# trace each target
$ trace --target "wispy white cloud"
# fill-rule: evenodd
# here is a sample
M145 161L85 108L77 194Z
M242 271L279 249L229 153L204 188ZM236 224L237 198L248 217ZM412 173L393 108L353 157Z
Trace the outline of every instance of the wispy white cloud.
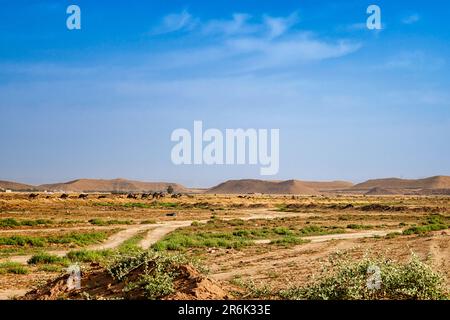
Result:
M421 17L420 16L419 14L415 13L403 18L402 21L403 24L413 24L419 21Z
M210 71L220 69L225 73L236 72L241 73L267 69L291 67L309 61L317 61L344 56L357 51L362 45L358 42L344 39L324 40L312 33L295 27L299 22L299 13L296 11L286 16L279 16L275 17L267 15L259 17L253 17L244 13L236 13L229 19L201 21L193 18L189 13L189 20L197 21L190 34L192 42L191 47L187 46L181 50L175 50L164 53L164 57L153 59L160 61L157 65L160 67L166 64L171 69L187 66ZM214 40L204 42L203 39Z
M222 20L212 20L208 21L202 25L201 30L202 33L208 35L223 35L227 36L234 35L250 34L255 32L258 30L258 26L250 23L251 15L243 13L236 13L232 15L232 19Z
M271 69L277 67L283 68L296 66L306 62L317 61L344 56L358 50L361 46L361 44L353 42L341 40L334 42L321 40L309 33L297 33L285 39L272 39L251 37L228 40L226 45L231 52L237 55L247 54L248 58L243 60L245 65L244 70L254 70Z
M178 31L185 30L192 30L195 26L197 22L187 10L184 10L180 13L174 13L166 15L162 20L161 24L157 26L152 30L151 34L156 35L165 34Z
M268 28L269 32L269 36L270 38L274 38L279 36L283 34L291 27L299 22L299 16L298 12L295 12L286 17L277 17L265 16L264 18L264 22L265 24Z
M246 13L234 13L230 19L213 19L205 21L195 18L187 11L170 14L164 17L161 23L153 29L152 34L162 34L184 30L196 32L202 35L217 36L235 36L253 34L265 35L270 38L274 38L285 34L288 30L299 22L299 15L297 11L285 17L274 17L269 15L265 15L257 19Z

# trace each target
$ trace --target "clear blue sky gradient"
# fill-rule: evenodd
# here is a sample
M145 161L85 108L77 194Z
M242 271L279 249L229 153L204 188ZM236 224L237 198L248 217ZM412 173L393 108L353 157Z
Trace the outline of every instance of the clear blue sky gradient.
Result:
M0 179L34 183L62 181L78 178L110 178L121 177L152 181L175 181L190 186L209 186L231 178L268 178L259 176L259 166L174 166L170 159L170 132L181 127L191 129L194 120L203 120L205 128L280 128L280 172L271 179L348 180L356 182L375 177L396 177L415 178L450 173L450 3L446 1L283 1L276 0L154 1L0 1ZM381 6L383 31L370 31L365 28L367 6L373 3ZM66 7L71 4L80 5L82 14L82 30L69 32L66 27Z

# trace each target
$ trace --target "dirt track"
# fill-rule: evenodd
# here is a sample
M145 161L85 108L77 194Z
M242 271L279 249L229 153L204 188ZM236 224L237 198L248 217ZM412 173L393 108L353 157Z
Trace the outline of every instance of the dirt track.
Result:
M183 221L171 221L150 225L131 225L125 226L125 229L109 237L105 242L86 247L87 250L98 250L111 249L115 248L128 239L140 232L148 230L146 237L139 243L142 248L146 249L169 233L181 227L189 226L192 222L191 220L185 220ZM367 231L344 234L338 234L307 237L303 238L315 242L322 242L337 239L354 239L378 236L384 236L391 232L399 232L402 230L388 230L386 231ZM238 219L246 220L259 219L272 219L286 217L304 216L304 213L279 213L263 209L257 213L253 210L245 213L245 215L231 218L226 218L223 220ZM21 255L19 256L12 256L1 260L16 262L25 264L31 257L31 255ZM49 253L59 256L64 256L71 250L56 250ZM258 240L254 243L261 244L269 243L270 240ZM44 229L27 229L28 232L46 230ZM99 229L105 229L105 227L93 227ZM206 219L199 222L206 222ZM47 229L51 231L56 229Z
M161 239L169 233L179 228L191 225L192 220L172 220L149 225L133 225L119 226L125 229L110 236L105 242L86 247L86 249L91 250L113 249L117 247L123 242L141 232L147 231L147 234L139 244L142 248L146 249ZM308 246L314 246L315 244L324 243L333 240L349 240L356 239L379 236L384 236L391 232L398 232L402 230L373 230L367 231L307 237L303 238L312 241ZM243 210L239 216L221 218L225 220L238 219L246 220L257 219L272 219L286 217L309 216L309 213L286 213L276 212L265 209L258 209L256 210ZM26 232L49 231L92 229L102 230L115 227L114 226L104 227L95 226L93 227L67 228L27 229ZM28 289L14 289L0 291L0 299L5 299L12 296L24 294ZM30 255L24 255L20 256L14 256L1 260L6 261L11 261L26 264L31 257ZM228 278L240 270L239 268L232 272L226 272L212 275L215 279L220 279ZM63 256L67 254L69 250L50 251L51 254ZM269 243L270 240L259 240L254 243L261 244ZM3 233L15 232L12 230L4 230ZM198 222L205 222L208 220L201 220ZM248 273L252 270L246 270Z

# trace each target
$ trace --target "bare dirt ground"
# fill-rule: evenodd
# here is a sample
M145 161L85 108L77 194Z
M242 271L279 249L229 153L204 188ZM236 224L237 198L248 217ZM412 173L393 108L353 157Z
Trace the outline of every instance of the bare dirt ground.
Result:
M20 295L46 280L56 277L58 272L26 265L28 260L37 249L61 256L78 247L72 243L55 248L48 246L34 248L32 244L15 245L7 244L10 236L39 236L44 237L48 234L58 234L119 229L102 242L88 245L82 248L89 250L113 249L140 233L144 234L137 244L145 249L164 239L171 240L170 235L179 233L186 237L204 233L208 234L225 233L234 239L234 233L249 230L255 234L244 247L201 244L203 245L183 248L184 254L200 260L209 270L208 277L227 285L237 278L259 282L278 288L291 284L307 284L321 267L322 262L337 252L346 252L356 259L370 253L376 254L383 253L397 259L407 260L413 250L423 260L429 260L434 268L450 279L450 230L433 231L422 234L400 235L403 230L426 223L427 219L437 215L448 222L450 210L449 197L387 196L323 196L211 195L184 196L176 199L166 198L158 201L127 199L122 196L109 195L107 199L78 199L74 196L68 199L60 199L57 194L52 197L29 200L25 194L0 194L0 240L0 264L8 261L22 264L29 272L22 274L16 274L10 271L0 272L0 299ZM287 232L301 238L306 243L275 245L273 241L287 238ZM99 219L102 225L92 225L91 219ZM8 218L19 222L28 220L27 224L11 223ZM29 223L38 220L42 220L40 224Z

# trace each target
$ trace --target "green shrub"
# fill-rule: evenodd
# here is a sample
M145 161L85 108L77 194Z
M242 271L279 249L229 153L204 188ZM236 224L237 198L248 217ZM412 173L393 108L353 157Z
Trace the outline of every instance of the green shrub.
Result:
M0 273L20 274L28 274L28 269L21 264L16 262L2 262L4 263L0 263Z
M0 237L0 245L17 246L28 246L43 247L46 243L46 242L45 238L39 237L27 236L13 235L15 236L4 237Z
M323 227L315 225L309 225L300 229L299 232L301 236L307 236L324 235L328 234L345 233L345 230L337 227Z
M45 219L27 220L17 220L13 218L7 218L5 219L0 219L0 227L3 228L12 228L22 226L27 226L46 225L51 224L54 222L53 221Z
M26 262L29 264L35 265L42 264L67 264L67 260L65 258L50 254L45 252L41 252L34 255Z
M10 218L6 218L8 219L1 219L0 222L0 227L4 228L20 226L20 224L16 219Z
M430 225L417 226L411 227L403 231L404 236L405 235L418 234L424 234L433 231L443 230L448 228L448 226L443 224L428 224Z
M394 238L402 234L403 233L397 232L390 232L392 233L388 233L385 237L385 238L390 239Z
M178 207L178 203L166 202L160 202L157 204L161 207L168 208L174 208Z
M155 220L144 220L139 223L141 224L155 224L158 222Z
M50 243L59 244L73 244L81 246L89 245L90 244L99 243L107 238L108 234L105 232L100 232L80 233L72 232L67 234L47 237L47 241Z
M158 251L167 250L180 250L182 251L188 248L211 247L233 248L237 249L250 244L251 242L244 237L245 232L236 234L223 232L203 232L191 233L188 231L178 230L171 233L164 238L153 245L153 248Z
M105 260L113 255L113 251L111 250L79 250L75 251L71 251L65 256L72 262L100 262L105 261Z
M100 226L117 225L128 225L134 223L130 220L104 220L96 218L97 219L90 219L88 222L94 225Z
M294 245L303 244L309 242L309 241L299 238L301 237L290 236L286 236L284 237L279 239L273 240L270 243L272 244L289 246L287 245Z
M87 245L100 242L106 239L109 235L105 232L101 232L81 233L71 232L71 233L60 235L54 235L45 237L25 236L17 235L4 237L0 237L0 245L15 246L22 246L43 247L48 244L73 244L81 246Z
M414 226L407 229L403 231L403 234L407 235L416 234L424 234L433 231L443 230L449 228L450 225L445 222L446 217L443 216L439 214L435 214L428 216L422 224L422 225L418 226Z
M384 258L373 259L365 258L359 261L352 261L348 259L338 259L334 264L331 273L329 269L324 269L321 276L318 281L303 287L292 287L279 293L282 298L287 299L339 300L368 299L432 299L432 300L448 298L448 293L445 288L445 283L443 277L435 272L426 264L421 262L414 254L408 263L400 263ZM370 289L367 284L369 275L368 270L372 265L380 269L380 284L379 289Z
M188 263L185 257L178 255L174 255L150 250L148 251L135 252L132 254L124 254L117 256L107 269L111 276L118 281L122 281L126 283L125 291L143 290L146 298L151 299L156 299L174 292L173 280L178 274L178 270L181 265Z
M275 227L273 230L274 233L278 235L292 235L293 233L293 231L288 229L289 228L283 227Z
M62 272L64 269L64 267L58 265L44 264L45 265L40 265L38 269L39 271L50 272Z
M363 229L373 229L373 226L369 225L354 224L350 224L346 226L348 227L346 228L350 229L354 229L358 230Z

